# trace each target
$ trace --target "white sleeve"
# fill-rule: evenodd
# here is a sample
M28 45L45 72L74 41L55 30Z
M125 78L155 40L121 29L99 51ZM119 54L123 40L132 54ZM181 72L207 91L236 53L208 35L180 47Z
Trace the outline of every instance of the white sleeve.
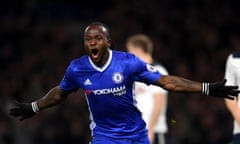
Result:
M233 56L231 55L229 55L226 62L225 75L225 79L227 80L226 85L232 85L236 84L235 80L234 67L232 63L233 59Z

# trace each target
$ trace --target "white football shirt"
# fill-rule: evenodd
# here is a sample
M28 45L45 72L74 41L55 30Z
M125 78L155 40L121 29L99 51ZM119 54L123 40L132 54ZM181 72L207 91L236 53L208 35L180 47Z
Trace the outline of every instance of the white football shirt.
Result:
M142 116L146 123L148 125L150 121L153 107L154 103L154 98L155 94L160 93L164 94L165 96L165 101L160 112L160 114L158 120L154 129L154 132L162 133L166 133L167 131L166 113L167 105L167 91L162 88L152 85L147 85L144 83L139 82L135 82L135 95L137 102L137 106L142 113ZM161 74L166 75L168 74L167 70L161 65L158 64L153 66L158 69Z
M226 65L225 77L227 80L226 85L236 85L240 86L240 53L232 53L234 54L230 54L227 60ZM240 125L238 125L236 121L235 119L234 124L233 133L236 134L236 133L240 133ZM238 96L238 105L240 108L240 100Z

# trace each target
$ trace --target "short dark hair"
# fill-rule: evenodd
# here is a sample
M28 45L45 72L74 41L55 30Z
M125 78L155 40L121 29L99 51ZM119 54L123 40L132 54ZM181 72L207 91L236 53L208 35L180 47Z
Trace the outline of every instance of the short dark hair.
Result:
M93 21L95 22L91 22L85 29L86 30L89 26L96 25L104 27L106 29L105 34L108 39L110 39L110 32L109 27L105 24L101 22L97 21Z

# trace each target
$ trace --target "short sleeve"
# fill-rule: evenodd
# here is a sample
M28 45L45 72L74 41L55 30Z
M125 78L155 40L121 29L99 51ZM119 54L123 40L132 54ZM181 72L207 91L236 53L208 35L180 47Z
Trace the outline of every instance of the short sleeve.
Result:
M161 77L161 73L158 70L158 69L151 65L146 63L145 62L141 60L137 57L133 55L132 55L129 61L129 66L128 66L131 73L133 73L134 77L134 80L137 81L143 82L147 84L155 84L160 77Z
M154 93L159 93L160 92L164 94L167 94L168 92L168 91L158 86L152 85L149 86L149 87L152 92L152 93L156 94ZM162 75L168 75L168 70L167 72L166 68L159 64L153 66L156 67Z

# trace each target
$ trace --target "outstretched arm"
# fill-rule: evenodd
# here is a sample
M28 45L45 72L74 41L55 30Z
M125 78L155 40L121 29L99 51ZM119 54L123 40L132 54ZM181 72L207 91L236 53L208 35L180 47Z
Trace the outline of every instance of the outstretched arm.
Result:
M167 76L162 76L158 79L157 84L158 85L169 91L178 92L185 92L200 93L202 91L202 87L200 82L197 82L185 79L181 77L175 76L165 75Z
M160 86L169 91L177 92L196 93L203 93L203 94L215 97L225 98L232 99L237 96L240 91L238 90L238 86L225 86L226 80L220 81L222 82L210 83L202 83L185 79L181 77L176 76L164 75L166 76L161 76L158 80L156 84Z
M68 92L61 90L59 86L55 86L57 87L52 88L45 96L40 99L36 101L35 101L40 111L41 110L42 110L53 106L63 101L71 92Z
M59 86L55 86L57 87L52 88L47 94L38 100L35 101L31 103L25 103L15 102L15 106L14 107L10 109L10 114L15 117L19 117L19 121L20 119L21 121L27 118L29 118L33 116L37 113L42 110L53 106L56 105L64 100L72 92L68 92L61 90Z

